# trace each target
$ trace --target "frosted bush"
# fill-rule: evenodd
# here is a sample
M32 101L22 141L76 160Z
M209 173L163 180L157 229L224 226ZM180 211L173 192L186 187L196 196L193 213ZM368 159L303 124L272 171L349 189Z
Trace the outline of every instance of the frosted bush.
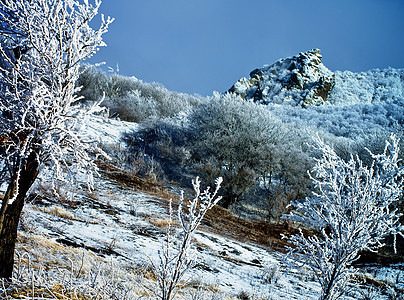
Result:
M217 187L211 192L209 187L202 192L199 177L192 181L195 197L186 204L185 203L184 193L182 191L177 212L177 213L182 232L179 243L176 246L173 237L172 221L173 213L170 199L169 210L170 217L164 241L157 261L150 260L152 268L157 280L157 284L154 288L146 285L144 287L152 293L157 298L163 300L169 300L174 298L177 292L179 283L183 278L186 273L192 266L194 262L193 254L191 250L192 239L196 230L201 223L207 211L211 209L220 201L221 197L217 195L223 178L218 178L215 183Z
M277 283L281 275L280 272L279 268L279 264L275 263L274 263L270 265L265 265L263 270L260 271L259 276L264 283L271 283L269 284Z
M342 137L350 139L359 145L363 145L367 139L373 135L388 131L393 131L399 126L404 126L404 97L403 99L393 100L368 104L368 103L342 106L333 106L311 107L303 109L299 107L284 106L272 106L268 107L276 116L286 123L293 123L303 127L312 127L314 131L321 131L337 137Z
M284 124L277 118L264 106L251 102L246 102L236 95L231 94L217 95L208 103L202 105L192 112L189 117L190 139L189 147L194 161L198 163L197 167L208 181L220 176L224 177L223 196L222 206L227 207L239 200L250 187L259 182L262 177L266 176L265 182L271 185L276 182L281 183L283 189L287 190L297 186L293 184L299 182L300 187L304 187L304 176L306 167L307 158L302 149L304 134L294 127Z
M124 136L124 140L128 146L131 153L136 156L140 153L144 154L147 161L152 161L160 166L161 170L160 175L165 177L170 180L174 180L181 183L189 170L190 158L190 152L186 145L188 139L187 132L187 128L182 117L157 120L151 119L143 123L140 129L135 132L129 132ZM184 180L187 184L190 182Z
M321 139L317 138L314 147L322 154L313 169L312 178L314 189L313 196L303 201L294 203L295 211L285 216L286 219L306 225L315 232L310 233L306 232L286 237L293 246L289 248L289 254L300 267L307 266L312 270L322 289L321 299L336 299L347 290L347 284L350 277L355 271L351 264L359 258L360 251L376 251L384 245L384 239L388 234L403 235L404 227L399 221L401 214L393 207L400 198L402 193L402 176L404 172L404 168L398 166L399 156L398 140L392 135L390 143L386 142L386 146L383 153L378 155L370 153L374 163L367 167L358 157L353 156L347 161L342 160L330 146L326 145Z
M86 70L79 79L78 86L83 86L79 94L89 101L94 101L100 98L105 92L105 98L103 105L109 108L112 115L128 121L139 122L143 121L150 117L172 117L187 111L201 103L207 101L202 97L189 95L182 93L171 92L158 83L146 83L134 77L123 76L116 73L108 74L92 66L86 66Z
M404 69L391 69L379 70L378 69L360 73L355 73L348 71L343 72L339 71L335 71L335 85L330 94L329 99L332 104L339 105L350 105L362 103L362 104L367 103L367 104L386 101L396 100L404 98Z

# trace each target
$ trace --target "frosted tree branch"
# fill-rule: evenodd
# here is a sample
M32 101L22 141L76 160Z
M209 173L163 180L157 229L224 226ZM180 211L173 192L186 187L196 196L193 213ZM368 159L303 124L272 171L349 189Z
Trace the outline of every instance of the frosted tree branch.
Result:
M161 251L159 253L159 259L157 262L151 261L152 268L157 278L157 290L148 288L151 293L156 297L163 300L173 299L177 288L180 281L184 275L193 265L193 255L190 250L193 236L196 230L201 223L207 211L214 207L221 199L217 194L220 188L222 181L221 177L216 180L216 188L212 194L209 187L201 193L199 177L192 182L194 188L195 196L187 205L187 213L184 209L184 196L182 191L180 198L178 209L178 219L182 229L180 241L177 248L173 249L172 234L173 236L172 221L173 214L171 199L169 205L169 221L165 238Z
M326 145L319 137L315 138L314 148L320 152L321 156L310 174L314 187L313 196L301 202L293 203L295 210L283 218L302 224L312 229L314 233L299 234L286 237L293 247L289 248L289 255L293 260L309 267L314 273L322 287L321 299L335 299L345 290L349 278L354 271L352 263L358 259L361 251L376 251L383 246L386 235L392 235L403 234L404 226L399 223L400 214L393 208L402 193L403 184L402 177L404 169L398 166L398 140L392 135L391 142L387 142L383 154L375 155L369 151L373 159L373 163L367 167L357 156L353 156L347 161L342 160L330 146Z
M93 152L95 146L85 142L76 128L77 121L86 117L87 112L74 105L77 101L76 93L78 89L75 84L80 74L80 62L92 56L101 46L105 46L102 37L113 19L103 17L100 27L94 31L88 24L97 14L102 1L96 0L93 6L88 1L62 0L39 0L35 1L15 0L3 0L0 15L2 21L0 41L0 155L0 169L0 184L9 181L18 168L15 162L20 158L23 162L31 153L35 153L40 166L47 164L55 165L55 178L62 179L67 166L77 165L77 169L87 173L89 186L92 181L91 176L97 170L89 153ZM95 111L97 107L92 107L88 113Z

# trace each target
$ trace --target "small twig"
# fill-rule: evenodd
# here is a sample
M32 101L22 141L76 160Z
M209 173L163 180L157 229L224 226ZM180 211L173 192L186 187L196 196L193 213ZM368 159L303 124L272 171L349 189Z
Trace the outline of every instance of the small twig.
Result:
M32 300L36 299L35 298L35 286L34 281L35 283L35 277L34 270L32 270Z
M84 256L85 254L84 249L83 249L81 261L81 264L76 276L76 278L79 278L79 276L82 270L84 263Z
M0 281L2 282L2 286L4 293L4 294L6 298L7 299L8 299L7 290L5 286L5 280L3 279Z

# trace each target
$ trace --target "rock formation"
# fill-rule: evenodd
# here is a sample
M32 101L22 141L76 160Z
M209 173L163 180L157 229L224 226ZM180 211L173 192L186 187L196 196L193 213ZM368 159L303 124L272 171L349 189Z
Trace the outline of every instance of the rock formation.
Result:
M321 105L326 102L329 94L335 83L335 75L321 63L322 56L319 49L314 49L309 51L300 53L295 56L279 60L271 65L256 69L250 73L250 78L242 78L233 85L229 91L238 94L245 99L259 102L264 104L273 103L281 103L288 102L293 105L300 105L304 107L312 105Z

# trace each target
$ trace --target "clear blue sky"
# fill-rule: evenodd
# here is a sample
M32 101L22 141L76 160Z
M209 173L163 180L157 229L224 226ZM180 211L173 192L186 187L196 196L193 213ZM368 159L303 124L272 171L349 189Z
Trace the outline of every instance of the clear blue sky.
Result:
M313 48L320 48L323 55L323 62L331 71L338 70L365 71L376 68L404 68L404 0L256 0L252 1L240 0L103 0L100 12L116 18L104 38L109 47L102 48L90 62L106 61L107 66L115 67L119 63L120 74L136 77L146 82L159 82L170 90L192 94L211 95L213 91L225 92L236 81L254 69L274 62L280 58L288 57Z

